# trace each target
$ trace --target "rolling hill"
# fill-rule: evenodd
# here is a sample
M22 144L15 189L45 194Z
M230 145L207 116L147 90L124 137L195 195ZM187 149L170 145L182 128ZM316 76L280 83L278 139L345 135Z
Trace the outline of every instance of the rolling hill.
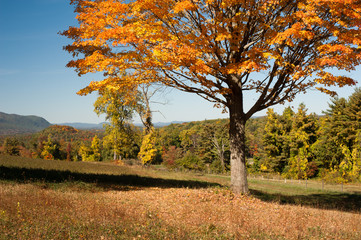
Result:
M48 121L43 118L36 116L25 116L14 114L9 114L1 112L0 113L0 135L9 135L25 133L31 133L39 131L44 129L51 125Z

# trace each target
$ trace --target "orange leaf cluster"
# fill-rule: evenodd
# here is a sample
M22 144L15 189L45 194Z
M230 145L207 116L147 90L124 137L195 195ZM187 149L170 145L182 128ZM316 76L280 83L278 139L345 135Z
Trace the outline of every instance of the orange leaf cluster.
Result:
M159 82L181 90L198 94L206 99L229 107L232 97L243 91L258 91L261 97L255 101L247 116L272 105L292 99L297 94L317 84L332 86L354 85L356 81L327 71L333 69L350 71L360 64L361 58L361 3L356 0L307 0L303 1L269 0L248 1L238 0L224 0L220 1L208 0L136 0L132 1L118 0L73 0L76 9L79 26L70 28L62 34L74 40L72 44L64 48L78 59L69 62L68 66L76 69L80 75L95 72L102 72L105 76L104 80L96 83L92 83L78 94L86 94L109 86L122 89L134 89L138 84L145 83ZM263 73L264 78L260 78L259 72ZM321 78L311 78L317 75ZM130 99L135 94L129 94Z

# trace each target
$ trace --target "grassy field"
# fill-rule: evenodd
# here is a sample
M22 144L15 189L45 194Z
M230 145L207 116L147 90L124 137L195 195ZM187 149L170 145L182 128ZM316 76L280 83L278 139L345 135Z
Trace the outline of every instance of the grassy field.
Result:
M337 186L322 190L320 182L309 182L308 188L296 182L289 182L249 179L251 196L235 196L228 190L229 176L171 172L136 166L119 166L109 163L95 163L51 161L0 156L0 239L356 239L361 239L361 194L357 185L343 192L339 191Z

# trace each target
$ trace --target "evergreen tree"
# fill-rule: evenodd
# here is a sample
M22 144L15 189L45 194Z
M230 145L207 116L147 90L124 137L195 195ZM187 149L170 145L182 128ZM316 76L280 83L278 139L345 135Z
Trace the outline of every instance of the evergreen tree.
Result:
M350 120L350 117L347 113L347 109L349 105L346 99L342 98L333 98L329 104L329 109L324 112L326 115L320 122L320 129L318 133L319 137L314 147L313 146L313 151L317 160L316 160L321 167L325 169L332 169L338 166L341 162L344 157L341 146L345 146L348 148L352 148L353 144L353 139L356 131L349 127L353 125Z
M353 94L349 97L345 111L345 116L346 114L348 121L349 119L347 126L346 124L348 136L347 135L346 139L349 143L349 146L353 148L357 145L357 136L359 132L361 129L361 88L356 88Z
M280 116L270 107L267 112L267 118L265 128L265 132L263 138L264 152L264 156L261 161L260 171L280 171L280 162L279 155L280 157L282 152L283 146L283 141L282 124L280 121Z
M281 116L280 115L281 131L281 135L282 145L280 154L278 157L278 162L276 170L280 173L284 171L284 169L286 166L290 157L291 147L291 142L292 140L290 135L292 130L294 118L295 118L295 114L291 107L286 107L288 108L285 108Z
M334 179L337 178L337 182L346 182L357 178L359 174L360 142L359 138L361 130L361 88L356 88L353 94L347 100L343 98L334 98L329 105L329 109L325 113L327 114L322 123L320 137L314 147L314 152L318 160L326 170L326 175Z
M286 176L293 178L300 179L311 177L312 176L308 176L309 168L312 158L311 146L316 142L317 138L317 132L318 128L316 115L312 114L307 115L307 110L304 104L300 104L297 112L294 116L292 124L292 128L290 134L290 156Z

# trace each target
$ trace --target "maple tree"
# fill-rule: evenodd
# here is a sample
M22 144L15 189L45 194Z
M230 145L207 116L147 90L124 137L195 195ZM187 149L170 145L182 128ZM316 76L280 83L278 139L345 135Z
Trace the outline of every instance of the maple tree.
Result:
M359 0L131 0L73 0L79 26L71 27L61 34L73 39L73 43L65 47L76 59L69 62L67 66L75 68L79 75L94 72L103 72L105 77L102 81L92 82L78 94L86 94L109 86L127 92L127 99L131 100L136 94L137 86L144 83L159 82L183 91L194 93L212 102L228 111L230 119L231 187L235 193L248 193L248 188L245 155L245 123L253 114L270 106L292 100L295 95L313 87L332 95L336 94L327 87L334 86L354 85L355 81L348 77L329 72L331 68L350 71L360 64L361 5ZM121 75L125 70L129 74ZM251 98L247 97L249 93L253 94Z

